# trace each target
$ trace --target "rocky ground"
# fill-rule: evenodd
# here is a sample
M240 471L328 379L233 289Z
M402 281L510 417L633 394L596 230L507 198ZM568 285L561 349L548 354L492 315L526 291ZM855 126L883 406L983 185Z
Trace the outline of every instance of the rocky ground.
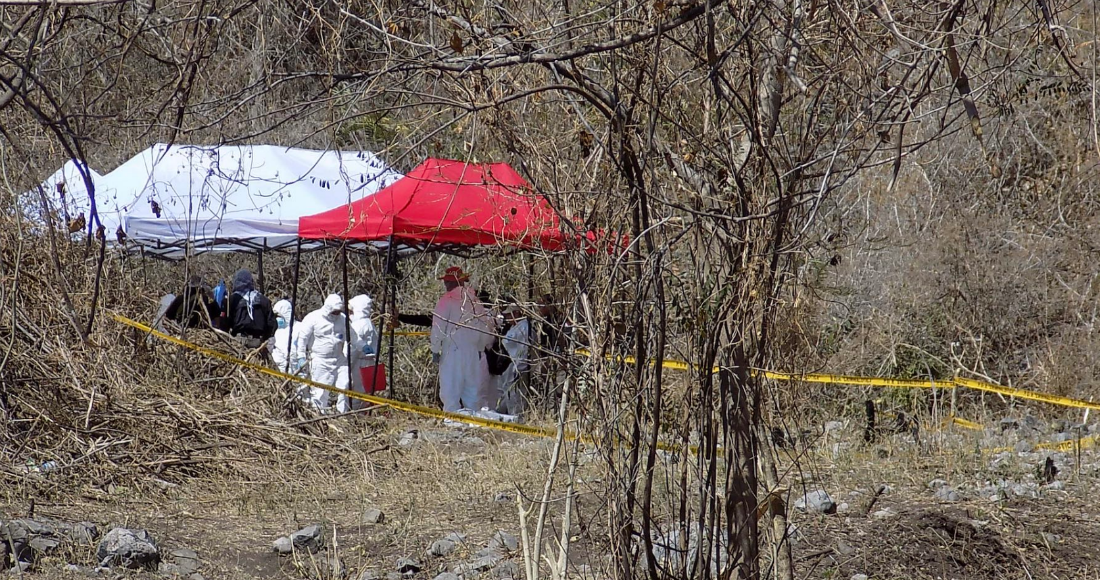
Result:
M361 580L522 578L523 563L515 494L541 489L549 442L404 418L367 442L372 460L355 465L267 466L248 481L198 481L153 492L114 487L105 491L65 480L47 469L28 474L26 487L6 491L0 513L0 568L29 578L126 577L206 579L300 578ZM854 422L832 421L810 430L811 437L783 451L783 478L792 506L789 533L799 578L936 578L1091 578L1100 575L1100 550L1090 538L1100 518L1100 459L1091 447L1091 428L1066 421L1047 422L1025 415L1007 418L982 432L955 430L921 434L880 432L870 444ZM568 572L571 578L604 578L608 557L596 546L577 545ZM1046 450L1041 445L1081 439L1066 450ZM360 431L352 421L339 428L341 437L354 437ZM659 550L678 541L667 534L654 539ZM672 551L657 555L662 564L673 563Z

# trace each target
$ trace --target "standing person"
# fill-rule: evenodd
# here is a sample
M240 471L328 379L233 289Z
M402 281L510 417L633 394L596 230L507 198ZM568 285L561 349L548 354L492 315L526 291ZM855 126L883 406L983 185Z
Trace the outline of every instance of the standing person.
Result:
M284 299L275 303L273 309L277 323L277 329L267 345L276 369L285 373L294 372L293 363L297 338L301 333L301 325L297 323L293 329L293 339L291 335L290 323L293 319L293 308L291 302Z
M445 411L456 411L464 407L476 411L491 405L485 392L489 379L485 350L491 343L491 320L472 289L464 285L469 278L460 267L455 266L447 269L441 279L447 292L439 299L433 314L433 322L430 339L432 353L439 364L440 397Z
M244 337L246 347L257 348L265 341L271 338L277 329L277 318L268 299L256 290L251 272L246 269L240 269L233 277L233 294L229 297L228 312L230 335Z
M220 308L212 298L208 290L199 275L192 275L182 292L175 297L164 313L165 317L189 328L211 325L216 321L220 313Z
M302 368L309 354L310 376L312 381L333 386L340 389L348 389L347 359L345 349L345 321L343 301L339 295L331 294L325 300L322 307L306 315L301 322L301 333L297 338L295 370ZM310 387L308 403L323 413L329 405L329 392L319 387ZM337 412L344 412L348 411L348 397L341 393L337 398Z
M526 315L518 305L512 305L505 312L505 322L508 326L501 343L508 355L510 363L502 374L500 390L500 400L497 411L508 415L519 415L523 412L524 404L523 391L528 381L529 359L530 326Z
M372 299L366 295L358 295L350 299L348 303L352 336L351 367L352 373L350 380L354 391L366 393L360 369L374 365L378 342L378 334L371 320L372 308Z

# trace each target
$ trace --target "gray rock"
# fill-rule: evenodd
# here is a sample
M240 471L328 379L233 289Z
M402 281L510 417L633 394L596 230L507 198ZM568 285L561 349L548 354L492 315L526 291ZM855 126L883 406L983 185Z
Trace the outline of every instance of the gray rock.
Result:
M842 539L838 541L836 550L840 555L845 556L849 556L854 553L855 553L856 549L845 541Z
M1013 448L1016 453L1027 453L1033 451L1035 447L1033 443L1025 439L1019 441L1015 444Z
M871 513L872 518L877 519L889 519L897 516L897 512L891 508L884 508Z
M509 503L514 501L514 496L507 492L499 492L494 496L494 501L500 503Z
M814 513L831 514L836 512L837 506L828 493L822 490L816 490L806 494L795 502L795 508L800 511Z
M1041 536L1048 545L1053 545L1057 544L1061 542L1061 536L1051 533L1045 532L1041 532Z
M360 520L362 524L371 525L379 524L383 523L385 518L384 514L381 510L374 508L370 508L363 512Z
M933 490L937 490L944 487L948 485L947 481L943 479L937 478L929 481L928 487Z
M67 564L64 568L65 571L73 574L90 575L94 574L92 569L74 564Z
M398 443L399 446L405 447L413 445L419 438L418 431L412 430L403 434L400 439Z
M158 567L157 571L160 575L170 577L182 577L183 575L180 569L177 565L163 561L161 561Z
M294 548L293 543L289 537L281 537L273 542L273 551L281 555L288 555L292 553Z
M198 573L194 573L188 576L188 580L205 580L205 578L202 574Z
M138 529L116 528L109 531L99 543L97 551L97 557L101 566L119 566L131 569L145 568L154 569L160 560L160 555L154 539L147 531Z
M853 575L852 575L850 580L869 580L869 579L868 575L864 574L855 574Z
M289 537L295 550L303 550L311 553L315 553L324 545L324 538L323 529L320 524L314 524L305 527L293 533Z
M516 536L503 530L499 530L491 538L488 545L489 548L503 549L509 552L513 552L517 550L519 546L519 541Z
M1043 486L1043 489L1053 491L1063 491L1065 488L1065 483L1060 480L1056 480L1047 485Z
M509 561L503 561L491 570L491 576L499 580L516 579L523 577L519 567L515 562Z
M32 562L23 561L19 561L9 570L9 574L16 576L29 572L33 566Z
M432 580L462 580L461 577L456 574L449 572L444 572L434 577L436 578Z
M72 525L66 530L62 532L70 540L75 543L83 545L93 545L99 536L99 530L95 524L88 522L81 522Z
M11 556L14 561L31 562L35 561L35 554L33 550L25 540L10 540Z
M824 424L824 432L827 433L839 432L843 429L845 425L843 421L830 421Z
M179 571L179 575L184 576L190 576L198 571L202 568L203 564L197 553L189 549L177 549L169 552L169 556Z
M402 558L397 561L396 566L397 572L404 574L415 574L421 571L421 565L416 559L410 558Z
M934 496L936 500L944 502L956 502L960 500L959 494L951 487L946 484L935 491Z
M1033 484L1029 484L1017 483L1012 486L1012 492L1016 497L1038 498L1038 492L1037 485Z
M429 555L436 557L444 557L449 555L455 551L456 547L456 543L448 539L440 539L442 540L437 540L431 544L428 551Z
M385 575L385 580L403 580L404 576L400 573L396 572L390 572Z
M10 561L9 557L10 553L10 549L7 541L0 539L0 571L6 570L10 565Z
M381 577L377 571L372 569L367 569L362 571L359 575L357 580L381 580Z
M503 560L503 556L496 554L487 554L468 561L457 564L451 568L451 572L461 575L468 575L483 572L494 567Z
M1059 443L1073 440L1075 438L1073 434L1066 432L1058 432L1051 436L1051 441L1055 443Z
M61 541L56 538L45 536L32 536L27 543L34 552L35 552L36 556L41 555L47 555L53 552L61 545Z

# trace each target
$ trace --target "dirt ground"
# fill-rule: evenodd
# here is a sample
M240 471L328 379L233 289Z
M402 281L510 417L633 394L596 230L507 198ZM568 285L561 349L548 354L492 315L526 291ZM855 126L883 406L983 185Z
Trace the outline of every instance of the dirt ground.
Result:
M205 579L301 579L310 572L272 551L272 541L309 524L320 523L355 580L368 569L383 579L401 557L417 557L423 569L416 577L429 579L482 549L498 529L519 535L515 495L539 493L549 458L550 442L391 414L385 417L340 419L338 436L357 439L363 454L342 464L326 461L255 465L252 476L231 480L197 480L151 492L112 486L105 490L83 481L50 486L47 473L4 491L0 519L32 516L94 522L104 528L120 525L148 529L164 550L187 548L200 554ZM837 441L822 439L807 449L787 455L783 466L792 504L805 491L824 488L840 506L836 514L805 513L792 509L790 533L798 578L847 579L862 573L873 579L1100 578L1100 547L1091 538L1100 517L1096 496L1100 464L1095 452L1069 453L981 451L974 436L955 434L918 446L899 436L873 446L861 444L854 432ZM39 562L29 578L77 578L66 564L94 565L91 549L74 549ZM578 543L569 570L570 577L607 577L606 549ZM439 559L426 555L427 546L452 531L467 535L455 554ZM1058 484L1046 487L1035 482L1034 466L1051 456L1059 469ZM930 482L938 477L958 491L956 501L937 500ZM599 517L582 496L577 516L582 525ZM363 523L363 512L373 507L384 512L382 523ZM512 553L509 559L522 567L522 554ZM155 576L151 573L129 573L126 577Z

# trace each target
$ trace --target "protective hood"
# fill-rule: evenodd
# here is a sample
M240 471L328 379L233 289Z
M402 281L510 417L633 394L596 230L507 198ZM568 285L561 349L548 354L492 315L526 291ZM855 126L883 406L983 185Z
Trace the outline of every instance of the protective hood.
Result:
M368 319L372 313L372 299L366 295L357 295L349 300L348 305L352 311L351 320L357 320Z
M338 295L334 294L330 294L325 300L323 305L320 310L323 315L329 316L338 311L342 311L344 306L343 299Z
M255 288L252 273L246 269L242 269L237 271L233 279L233 292L238 293L245 294L256 289Z
M288 321L291 319L293 311L292 305L290 301L283 299L285 300L280 300L273 305L273 311L278 318Z

